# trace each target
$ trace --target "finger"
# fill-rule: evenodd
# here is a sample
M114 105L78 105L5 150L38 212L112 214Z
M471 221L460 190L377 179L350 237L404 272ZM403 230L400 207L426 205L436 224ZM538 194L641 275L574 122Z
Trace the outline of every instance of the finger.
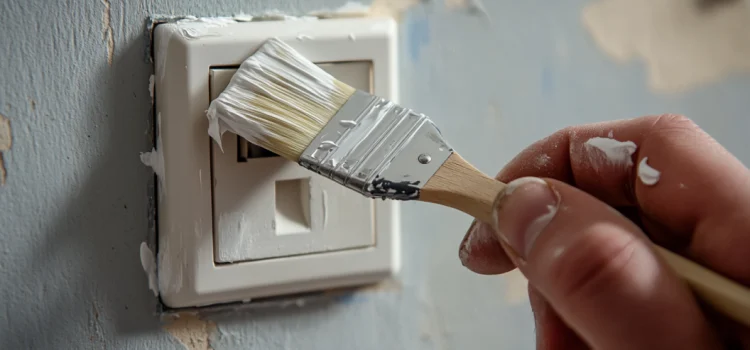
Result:
M531 285L528 285L528 291L530 303L535 320L536 346L536 350L581 350L588 349L588 346L581 340L579 336L564 323L540 293Z
M666 115L600 123L564 129L524 150L498 174L498 179L505 182L524 176L548 177L572 184L614 207L638 206L645 229L657 243L685 254L702 264L742 283L750 285L750 265L746 262L750 253L750 235L750 171L746 167L691 121L683 117ZM661 172L655 185L646 185L637 176L638 165L645 157L648 165ZM631 142L635 148L632 156L627 155L628 150L624 144L611 143L607 146L596 143L609 139Z
M475 273L486 275L492 275L505 273L515 268L513 264L509 259L500 245L493 230L489 225L475 221L470 227L462 241L459 248L459 257L463 265Z
M537 178L523 178L509 183L504 193L496 202L496 227L499 237L508 248L512 259L531 284L540 292L565 322L593 348L606 349L652 349L711 348L718 345L717 339L687 286L662 262L638 227L610 207L581 190L555 180L544 181Z

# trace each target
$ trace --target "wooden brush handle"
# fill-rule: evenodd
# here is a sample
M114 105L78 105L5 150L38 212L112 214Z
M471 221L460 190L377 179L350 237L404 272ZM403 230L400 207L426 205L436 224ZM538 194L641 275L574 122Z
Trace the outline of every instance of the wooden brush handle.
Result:
M750 328L750 289L712 271L692 261L654 244L656 249L666 261L691 288L698 297L726 316Z
M419 200L425 202L433 203L456 209L470 215L483 222L490 223L492 219L492 213L493 203L498 194L505 188L505 184L495 179L489 177L464 160L461 156L454 152L430 179L421 190Z
M483 222L490 223L492 219L493 203L498 194L505 188L505 184L484 174L465 161L459 154L453 153L425 185L420 194L420 201L438 204L456 209L468 214ZM679 276L688 283L698 297L714 307L718 311L742 324L750 327L750 289L705 268L698 264L658 246L654 245L656 249Z

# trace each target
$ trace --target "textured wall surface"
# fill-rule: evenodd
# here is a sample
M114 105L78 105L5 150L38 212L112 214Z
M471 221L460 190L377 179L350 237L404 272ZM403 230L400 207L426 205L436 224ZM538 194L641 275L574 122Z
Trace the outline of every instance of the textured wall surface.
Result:
M431 205L408 203L403 206L403 270L398 283L387 288L366 291L333 303L210 316L210 323L186 317L165 327L154 314L157 305L140 265L139 245L149 233L147 190L153 174L139 162L138 153L151 149L148 80L152 68L146 59L145 23L149 15L230 15L238 12L257 13L273 8L293 14L342 5L345 0L221 0L115 0L85 1L7 0L0 3L0 114L9 121L13 142L0 135L7 180L0 188L0 326L0 348L81 349L115 348L276 349L531 349L534 335L530 310L514 279L473 275L461 266L457 256L458 245L471 219L459 213ZM447 8L441 0L412 7L401 19L401 102L431 115L458 150L482 170L494 173L524 146L565 125L665 112L688 114L746 163L750 165L748 75L739 75L676 94L654 94L648 89L645 68L638 62L616 63L600 50L581 22L581 11L588 1L485 1L485 13Z

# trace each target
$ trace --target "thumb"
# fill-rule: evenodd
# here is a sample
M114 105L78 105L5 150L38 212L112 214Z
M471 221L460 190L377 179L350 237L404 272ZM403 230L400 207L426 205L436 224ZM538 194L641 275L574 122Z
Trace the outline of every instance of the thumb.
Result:
M714 348L718 346L716 338L687 286L660 260L639 228L612 208L586 193L559 181L534 178L521 178L510 183L495 201L495 228L503 247L519 269L550 304L563 320L591 346L600 349L645 349Z

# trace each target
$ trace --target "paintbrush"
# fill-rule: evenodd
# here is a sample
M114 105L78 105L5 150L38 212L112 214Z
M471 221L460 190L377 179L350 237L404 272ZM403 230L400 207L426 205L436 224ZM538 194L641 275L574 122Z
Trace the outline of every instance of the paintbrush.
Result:
M449 146L439 130L428 117L384 99L353 88L331 76L280 40L272 39L262 45L253 55L243 62L225 90L211 103L207 112L209 120L209 134L220 144L222 132L231 131L247 140L368 197L397 200L414 200L433 203L457 209L484 222L491 222L493 202L506 185L484 174L471 165ZM666 260L693 288L702 298L729 316L750 326L750 290L693 262L657 246Z

